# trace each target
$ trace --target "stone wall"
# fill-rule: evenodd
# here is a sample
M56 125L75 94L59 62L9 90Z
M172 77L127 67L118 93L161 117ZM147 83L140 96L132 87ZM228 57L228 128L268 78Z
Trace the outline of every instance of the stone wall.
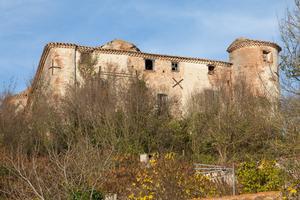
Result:
M280 200L282 199L281 196L280 192L274 191L276 192L264 192L252 194L247 194L232 196L227 196L219 198L210 198L200 199L203 200Z
M145 59L141 57L118 55L97 54L98 60L98 64L104 71L109 64L117 67L118 71L123 71L131 73L135 73L136 70L144 79L149 87L156 93L166 93L176 106L176 111L182 111L182 108L186 107L189 98L194 91L200 92L206 89L212 89L219 84L223 84L218 81L224 78L229 81L230 79L229 75L227 72L230 67L219 66L215 66L214 73L209 75L207 64L183 62L177 62L179 67L179 71L172 71L171 68L172 61L161 59L154 59L154 70L145 70ZM176 84L177 82L181 83Z
M233 64L232 69L233 78L233 82L236 83L241 79L245 81L245 82L250 89L255 95L264 96L271 98L278 98L280 94L279 93L278 60L278 51L275 47L260 45L262 46L245 46L241 48L236 49L230 53L230 60Z
M51 91L51 96L55 99L58 97L65 95L66 89L69 84L74 84L75 80L75 66L74 68L75 51L74 49L60 48L52 48L49 53L48 57L46 59L39 82L39 84L43 84L44 89Z
M98 58L98 63L94 66L95 71L104 70L108 70L109 66L115 66L117 72L134 73L137 71L145 80L148 86L157 93L163 93L175 101L176 110L182 113L186 110L190 96L195 92L200 92L207 89L214 89L219 87L232 89L232 85L239 81L237 77L242 77L255 94L275 97L279 97L277 70L278 72L278 51L280 51L280 47L274 43L245 39L241 38L234 41L227 50L230 54L230 62L217 61L205 59L163 55L147 53L142 52L133 44L120 40L114 40L100 47L87 47L74 44L64 43L49 43L44 49L36 75L34 79L32 93L36 91L37 85L42 81L52 93L50 96L54 98L64 96L68 85L82 80L78 68L80 56L82 52L89 53ZM145 70L145 59L150 59L154 60L154 70ZM179 71L172 71L171 66L172 62L177 62L179 66ZM268 52L268 61L264 61L264 52ZM209 70L209 66L213 66L213 72ZM30 93L28 103L30 101Z

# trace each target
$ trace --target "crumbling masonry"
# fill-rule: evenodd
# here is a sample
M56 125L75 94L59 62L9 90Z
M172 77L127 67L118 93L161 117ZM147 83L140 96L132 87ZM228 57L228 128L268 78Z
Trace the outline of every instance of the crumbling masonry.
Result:
M67 85L76 83L76 81L80 81L82 77L78 68L81 54L88 53L97 58L98 62L93 67L95 71L104 70L108 70L108 65L113 64L116 68L117 72L128 73L138 72L143 75L148 86L155 90L160 97L176 97L180 106L180 110L184 110L188 99L193 92L216 88L222 85L227 85L228 87L238 81L238 77L242 77L254 94L267 96L269 98L277 98L279 94L278 67L278 54L281 49L276 43L242 38L238 38L228 47L227 51L229 54L229 62L220 61L198 58L164 55L141 52L135 45L125 41L119 40L114 40L102 46L96 47L89 47L66 43L50 43L46 45L43 51L38 68L31 87L25 91L14 97L14 103L22 107L26 106L38 86L39 81L46 80L54 96L62 96L65 94Z

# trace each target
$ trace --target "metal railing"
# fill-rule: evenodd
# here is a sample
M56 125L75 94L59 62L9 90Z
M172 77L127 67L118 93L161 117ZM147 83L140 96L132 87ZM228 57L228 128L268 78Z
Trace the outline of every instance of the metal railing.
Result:
M231 179L232 189L232 195L235 195L236 193L236 185L235 170L234 165L231 167L222 166L216 165L203 164L199 163L194 163L194 168L196 172L196 173L201 174L207 176L214 181L215 180L217 180L222 179L226 181L226 179L230 178Z

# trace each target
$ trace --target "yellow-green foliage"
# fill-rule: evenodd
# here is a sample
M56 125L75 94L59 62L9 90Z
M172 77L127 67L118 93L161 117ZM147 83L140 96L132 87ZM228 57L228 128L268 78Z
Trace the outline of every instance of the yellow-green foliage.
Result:
M168 153L163 156L155 155L150 161L150 166L142 168L137 174L134 181L130 186L130 193L128 196L129 199L136 200L165 199L189 199L202 197L216 194L216 188L214 184L206 177L200 174L196 174L192 168L193 167L182 160L177 158L175 153Z
M271 161L263 160L259 162L250 161L252 162L244 162L240 164L237 173L238 180L243 192L261 192L266 191L279 190L280 188L283 184L283 177L281 169L278 168L275 161Z
M292 200L296 199L298 200L300 197L300 180L297 181L292 183L287 186L289 187L287 187L282 191L283 193L283 198L284 200L287 199Z

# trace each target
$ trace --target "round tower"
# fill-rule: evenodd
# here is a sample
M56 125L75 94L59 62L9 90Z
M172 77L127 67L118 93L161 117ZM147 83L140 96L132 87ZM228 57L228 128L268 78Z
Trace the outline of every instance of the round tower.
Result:
M240 83L245 83L247 88L255 95L262 96L269 98L275 98L279 97L279 88L278 65L278 54L282 48L275 43L264 41L245 39L247 38L238 38L229 46L227 50L229 54L229 61L233 64L232 69L232 81L234 86Z

